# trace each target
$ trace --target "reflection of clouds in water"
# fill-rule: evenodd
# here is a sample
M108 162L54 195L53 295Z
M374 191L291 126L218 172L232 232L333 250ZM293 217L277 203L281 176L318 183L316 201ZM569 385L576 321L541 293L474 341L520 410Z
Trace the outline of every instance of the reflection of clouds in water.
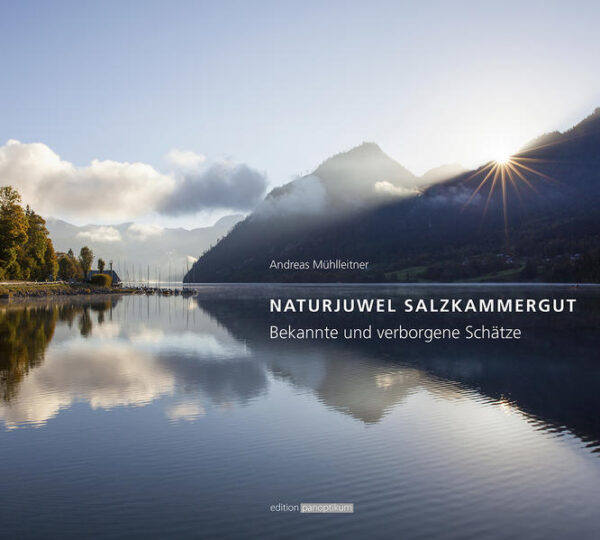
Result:
M204 403L212 403L218 411L246 404L266 393L269 387L269 375L312 393L327 407L340 411L366 423L378 422L393 407L417 391L424 389L447 398L452 392L430 376L418 370L392 367L361 351L344 347L325 350L316 346L295 348L271 341L254 343L252 349L204 312L198 311L198 324L193 330L159 325L168 323L165 319L145 322L116 320L94 325L91 335L83 340L75 330L56 347L49 349L45 363L29 373L20 384L15 399L0 405L0 417L9 428L22 423L40 425L76 402L87 402L93 408L109 409L118 406L143 405L169 394L177 398L166 405L165 414L171 420L195 420L205 415Z
M24 379L14 400L0 405L0 417L8 428L13 428L22 423L40 425L56 415L62 409L70 406L76 402L88 402L92 408L110 409L117 406L136 405L144 405L163 395L172 393L175 385L175 377L151 356L141 351L119 344L106 345L100 348L80 344L71 346L68 350L49 351L45 363L33 371Z
M125 340L133 344L139 349L157 353L181 352L188 356L193 356L199 358L230 359L250 356L251 354L245 344L240 342L228 335L217 335L205 332L194 332L166 333L162 330L139 325L135 330L122 333Z
M168 406L166 410L166 416L172 421L193 421L201 417L205 416L206 412L202 404L198 399L193 401L181 402Z
M193 356L199 358L228 359L244 357L250 356L251 354L246 345L232 338L226 340L219 336L207 333L198 333L186 332L174 335L165 335L163 339L158 343L162 351L184 351L187 356Z
M268 387L268 380L265 367L262 363L249 359L231 359L226 362L209 359L205 359L201 361L193 357L183 357L177 354L162 355L159 363L175 377L178 386L184 393L193 394L200 393L217 406L221 406L228 403L245 404L254 398L264 393Z
M320 402L366 423L377 422L393 407L421 388L449 398L448 389L440 389L434 379L414 369L383 367L356 351L333 354L317 350L285 351L275 344L252 351L246 345L227 334L192 333L168 334L161 330L138 325L129 331L119 330L118 325L106 324L107 332L85 340L73 338L59 348L49 351L46 362L25 378L15 399L0 406L0 417L9 428L22 424L40 425L76 402L88 402L92 408L109 409L118 406L144 405L163 396L181 394L195 397L167 405L165 413L170 420L195 420L207 414L199 398L207 399L220 410L230 409L265 394L269 386L268 371L277 378L314 393Z
M92 336L95 338L105 340L110 340L114 339L118 337L121 331L121 327L119 323L111 321L106 321L101 324L94 325L92 332Z
M120 330L120 336L124 341L134 344L136 348L153 352L184 352L186 356L193 356L201 358L225 359L247 357L251 355L245 343L239 341L233 337L226 331L221 328L216 328L200 329L193 331L166 332L162 329L142 324L136 324L126 329ZM119 336L119 332L115 336Z
M165 335L163 330L155 328L151 328L143 325L140 325L133 330L124 332L124 338L128 341L135 344L152 344L161 343L164 339Z
M173 395L178 387L182 393L200 393L213 402L217 407L246 402L263 392L268 384L264 366L247 359L250 353L246 346L225 332L217 334L185 332L178 334L168 334L161 330L137 324L130 330L123 329L116 323L107 322L96 326L92 335L84 340L72 334L60 343L60 347L50 349L43 364L28 374L19 386L17 394L13 400L0 404L0 418L10 430L20 424L41 425L75 402L87 402L94 409L108 409L119 406L141 406L166 395ZM169 405L165 412L169 419L194 420L205 415L204 407L198 399Z

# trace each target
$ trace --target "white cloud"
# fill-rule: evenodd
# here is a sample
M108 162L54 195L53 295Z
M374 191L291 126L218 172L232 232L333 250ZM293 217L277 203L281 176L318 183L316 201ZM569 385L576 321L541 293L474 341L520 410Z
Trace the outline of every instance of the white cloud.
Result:
M136 240L143 241L150 237L154 237L158 236L162 234L164 230L163 228L157 225L131 224L127 230L127 234L132 238Z
M163 198L174 189L174 178L159 172L149 164L93 160L88 167L78 167L62 159L46 145L41 143L24 144L11 139L0 150L0 184L13 186L20 192L25 202L44 215L60 215L90 219L124 219L147 213Z
M121 234L116 228L112 227L101 226L77 233L76 237L93 242L109 243L118 242L122 240Z
M418 194L419 192L418 190L407 188L401 186L397 186L387 181L380 181L375 183L375 191L380 194L389 195L393 196L400 197Z
M89 166L79 167L63 159L44 143L23 143L10 139L4 146L0 146L0 185L13 185L21 194L24 202L43 215L61 217L65 219L80 219L105 221L114 220L126 220L158 211L168 215L188 215L217 208L228 209L252 209L260 200L266 187L266 176L244 164L214 163L200 172L199 167L205 157L190 151L172 150L168 155L171 162L178 164L178 172L163 174L147 163L92 160ZM131 232L146 237L159 231L147 229Z
M171 149L166 155L167 161L172 165L180 169L188 171L197 169L206 161L206 157L204 155L196 153L190 150Z
M295 180L294 182L286 185L271 192L257 208L253 215L256 218L267 218L274 215L311 214L318 214L324 211L327 200L327 194L320 178L315 175L310 175Z

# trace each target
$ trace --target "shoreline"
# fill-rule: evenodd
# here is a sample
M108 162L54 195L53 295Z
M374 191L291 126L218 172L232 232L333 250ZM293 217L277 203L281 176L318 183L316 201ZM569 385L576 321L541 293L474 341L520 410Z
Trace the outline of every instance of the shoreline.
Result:
M7 282L0 284L0 301L9 301L13 299L40 298L63 296L119 295L130 294L142 294L141 289L130 288L100 287L85 283L73 283L75 284L61 283L27 282L17 282L13 283Z

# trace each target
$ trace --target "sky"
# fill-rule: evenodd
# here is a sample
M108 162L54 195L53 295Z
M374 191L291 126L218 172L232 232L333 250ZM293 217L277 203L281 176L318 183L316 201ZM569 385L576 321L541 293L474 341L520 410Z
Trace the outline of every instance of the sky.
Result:
M572 126L600 105L599 35L600 3L592 1L465 2L391 1L160 1L0 1L0 184L13 183L39 212L81 224L132 221L163 226L201 227L228 213L251 211L268 189L311 171L327 157L367 141L377 142L385 152L418 175L443 163L458 162L470 168L515 150L540 133Z

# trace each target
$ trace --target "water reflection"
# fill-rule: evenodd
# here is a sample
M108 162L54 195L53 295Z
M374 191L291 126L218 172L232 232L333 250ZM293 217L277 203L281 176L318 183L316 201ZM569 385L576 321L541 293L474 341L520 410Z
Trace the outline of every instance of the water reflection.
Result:
M164 313L147 314L144 321L126 316L128 310L137 313L135 304L149 302L144 298L127 298L119 310L113 310L110 323L99 317L96 324L92 323L91 310L101 314L116 307L115 301L104 305L61 305L11 311L11 318L26 313L40 324L49 317L56 324L66 323L73 331L64 336L55 347L45 352L49 339L41 343L36 368L19 381L0 409L0 416L9 429L22 424L41 425L75 402L87 402L92 409L144 405L163 396L175 396L176 402L165 402L165 414L172 420L193 420L206 415L203 400L221 408L246 404L268 391L270 377L289 382L297 388L313 392L321 402L366 423L378 422L387 411L419 388L430 388L435 392L452 393L444 385L414 368L400 368L378 363L375 358L348 349L336 356L317 347L285 350L280 346L270 346L252 333L251 321L235 317L235 311L228 312L236 320L238 332L244 329L251 333L245 337L234 337L225 326L196 303L192 328L188 318L177 317L178 310L171 311L169 326L165 328Z
M390 411L414 395L424 392L436 399L452 401L486 397L508 412L515 411L527 419L558 430L568 429L595 446L600 438L600 427L595 413L600 403L596 390L600 381L600 368L596 363L596 336L587 332L597 322L597 309L581 310L579 318L530 321L526 339L518 344L454 343L450 348L446 343L342 342L277 342L268 339L268 325L274 322L265 307L265 294L256 291L248 296L208 291L198 299L129 297L90 302L71 302L5 307L0 312L0 377L3 401L0 405L0 417L8 429L24 425L42 425L76 402L86 403L93 409L111 409L124 406L141 406L159 400L165 416L172 421L194 421L210 414L210 410L242 406L268 394L273 381L288 383L298 392L311 394L327 409L338 411L367 425L380 422ZM294 316L277 323L307 324L303 316ZM364 323L348 316L337 320L337 325ZM433 323L425 316L411 322L417 327ZM574 345L570 325L581 333Z
M593 538L597 537L600 461L585 445L598 445L599 369L597 355L598 295L582 293L583 309L571 317L527 317L525 322L503 318L503 322L523 324L525 339L517 344L373 342L284 342L268 340L269 324L310 325L311 318L269 316L267 301L271 288L206 288L198 299L129 297L93 304L88 301L0 306L2 400L0 404L0 445L3 457L0 463L3 532L9 537L134 538L140 536L191 538L199 536L237 538L258 537L273 538L291 530L290 537L331 538L414 538ZM355 502L358 514L311 520L300 514L277 514L267 510L272 503L295 503L306 500ZM286 289L273 293L286 295L349 294L344 288ZM358 326L367 318L347 316L326 323ZM376 289L374 294L440 294L399 288L391 291ZM431 325L431 318L417 317L409 322L415 326ZM354 288L350 295L372 295L374 288ZM370 322L390 325L395 321L373 318ZM463 324L458 317L444 324ZM516 294L503 289L492 294Z
M0 313L0 388L3 400L8 401L15 397L18 385L29 371L42 363L44 359L44 353L53 336L57 317L57 310L53 308L40 308L35 307L28 309L9 310L5 308Z
M382 327L400 323L417 328L443 326L456 327L467 324L500 324L524 329L521 341L490 342L484 341L431 342L406 341L300 342L269 341L269 325L308 327L315 324L315 318L308 314L270 314L265 296L249 289L231 304L223 295L204 295L197 300L201 308L229 329L237 339L244 340L275 374L287 377L295 384L310 387L322 402L368 423L379 421L390 408L419 388L446 398L471 395L471 390L525 416L528 422L539 423L552 430L569 430L596 448L600 439L600 418L590 411L600 410L600 371L597 330L600 325L600 291L596 289L542 288L525 293L529 296L549 297L577 297L578 307L574 314L527 314L483 314L475 317L463 314L444 314L440 323L440 315L431 313L366 316L353 314L317 315L320 324L332 327L364 327L369 322ZM355 297L382 296L407 296L440 297L440 290L424 288L410 289L380 287L376 290L338 287L333 294L350 294ZM451 297L523 296L523 289L457 288L441 293ZM287 288L268 292L274 296L331 296L331 289L319 287L296 290ZM391 379L403 382L392 385L383 393L376 381ZM307 371L311 372L309 384L304 382Z
M117 300L104 300L98 302L57 304L49 303L36 303L25 306L14 306L8 305L0 306L0 388L3 399L7 401L14 397L19 384L30 370L42 364L45 357L46 350L53 338L57 322L65 322L70 328L77 317L80 335L86 337L91 334L92 324L89 310L98 312L97 325L104 323L104 312L116 305Z

